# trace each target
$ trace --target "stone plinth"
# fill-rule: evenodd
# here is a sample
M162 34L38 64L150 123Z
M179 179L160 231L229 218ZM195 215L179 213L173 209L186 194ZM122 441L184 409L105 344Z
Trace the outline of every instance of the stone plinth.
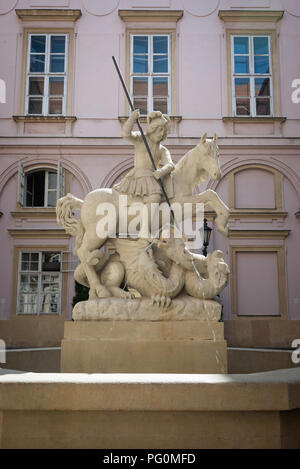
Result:
M151 321L125 320L113 321L107 320L105 321L74 321L65 323L65 330L61 353L61 371L69 373L207 373L227 373L227 349L224 337L223 323L215 321L194 320L176 321Z
M91 448L100 449L135 448L212 449L275 449L300 448L300 368L248 375L154 374L91 374L29 373L0 371L0 449L28 448L75 449Z

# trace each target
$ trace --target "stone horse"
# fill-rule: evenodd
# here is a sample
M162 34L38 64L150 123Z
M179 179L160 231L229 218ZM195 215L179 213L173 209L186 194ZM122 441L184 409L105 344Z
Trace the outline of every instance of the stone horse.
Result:
M87 194L83 201L70 194L57 200L57 222L65 228L66 232L76 237L76 245L73 253L79 257L90 288L89 299L111 297L111 292L100 281L97 271L101 262L105 262L105 254L99 250L110 237L114 238L118 233L118 222L119 192L113 188L100 188ZM174 190L169 203L179 202L182 207L184 203L201 203L212 208L217 213L216 224L218 230L226 236L228 231L227 225L229 214L228 208L213 190L207 190L199 194L193 195L195 186L210 178L217 181L221 176L219 161L219 153L216 133L211 141L204 133L198 145L184 155L176 165L172 173ZM101 238L97 233L97 225L102 215L97 215L97 208L101 204L113 204L116 210L116 224L106 236ZM76 218L73 213L74 208L81 211L81 219ZM130 204L136 200L130 200Z

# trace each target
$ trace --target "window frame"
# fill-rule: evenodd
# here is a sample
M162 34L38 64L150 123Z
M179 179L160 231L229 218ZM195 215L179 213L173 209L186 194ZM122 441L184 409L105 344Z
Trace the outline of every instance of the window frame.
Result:
M271 119L280 116L279 94L278 83L278 56L277 33L276 29L268 29L264 30L260 29L239 28L237 29L226 29L227 67L227 81L228 115L240 120L247 119ZM271 87L270 93L272 93L272 103L273 109L271 109L272 113L269 115L236 115L233 100L234 100L233 71L234 71L232 61L233 50L232 45L232 36L253 36L257 37L262 36L268 36L270 37L269 41L271 53L270 62L270 69L272 73ZM267 74L257 74L257 77L261 77ZM237 77L243 77L243 75L237 75Z
M19 316L62 316L62 291L63 287L62 268L62 257L63 253L60 248L47 249L21 248L18 252L17 284L16 309L16 315ZM20 297L21 293L20 289L21 281L21 275L23 274L38 275L38 290L36 294L38 301L38 308L36 313L32 312L28 313L20 311ZM42 289L42 277L44 273L54 273L58 274L59 283L59 288L58 292L59 298L57 305L57 312L41 312L41 305L42 297L44 293ZM60 254L60 271L42 271L42 263L43 253L47 252L56 252ZM38 267L38 271L22 271L22 253L28 253L32 254L36 253L39 254Z
M272 52L272 39L270 35L266 34L257 35L253 34L231 34L231 55L232 99L232 106L234 117L273 117L274 115L273 97ZM237 114L236 109L235 82L235 78L248 78L250 86L250 114L248 115ZM270 114L257 114L256 109L256 102L257 98L255 95L255 78L269 78L270 88L270 95L265 97L270 99ZM254 64L254 38L263 37L268 39L268 54L261 55L269 57L269 65L270 73L255 73ZM238 73L234 71L234 61L235 55L240 55L249 57L249 73ZM249 39L248 43L249 45L249 54L234 54L234 39L244 37Z
M162 26L156 29L152 28L140 28L136 27L130 28L126 28L125 45L125 82L132 98L131 75L131 69L132 65L131 56L131 52L132 48L131 43L131 36L135 35L148 36L150 35L155 36L169 36L169 92L169 100L168 115L172 116L177 116L177 91L176 84L177 80L176 65L176 28L165 28ZM124 115L127 116L129 112L129 108L127 100L124 99ZM159 74L154 76L160 76Z
M43 28L29 27L23 29L23 46L22 69L21 89L19 105L20 116L25 116L25 118L34 119L44 119L52 117L55 122L59 118L64 119L68 116L72 116L72 87L73 79L74 57L74 29L69 27L62 28L48 27ZM66 82L65 90L65 114L49 114L45 115L41 114L26 114L27 88L27 77L29 49L29 35L48 35L46 34L59 35L68 35L68 52L66 58L65 78ZM31 74L38 77L40 74ZM57 75L53 74L53 76L59 76L57 73ZM41 73L40 76L44 76Z
M59 159L56 166L37 165L24 169L23 165L21 161L19 161L18 168L17 195L17 204L21 207L26 210L39 210L37 209L55 210L55 206L51 206L45 205L48 200L48 180L49 172L56 172L56 189L50 189L51 191L56 192L56 201L60 198L64 196L66 192L66 171L63 165ZM27 186L27 175L36 171L45 171L46 175L45 176L44 201L44 206L26 206Z
M66 107L68 84L68 67L69 45L69 33L29 33L27 38L28 44L27 43L26 72L25 95L25 115L32 116L66 116ZM34 36L46 36L45 47L45 67L44 72L30 72L31 44L31 38ZM64 77L64 92L62 100L62 113L49 113L49 85L50 77ZM50 47L51 43L51 38L54 36L65 37L65 54L59 53L55 55L64 55L65 61L64 72L49 72L51 51ZM44 93L42 99L42 113L29 114L29 98L36 95L29 95L29 85L31 77L35 78L44 77Z
M138 34L131 34L130 37L130 95L133 102L134 102L133 89L133 78L147 78L148 80L147 112L147 114L154 110L153 82L153 78L167 78L168 82L167 110L166 114L170 115L171 99L171 72L172 68L171 57L171 38L170 34L163 33L143 34L142 32ZM148 73L134 73L133 68L133 45L134 37L148 37ZM157 72L157 73L153 71L153 58L154 54L153 49L153 37L167 37L167 45L168 67L168 72Z

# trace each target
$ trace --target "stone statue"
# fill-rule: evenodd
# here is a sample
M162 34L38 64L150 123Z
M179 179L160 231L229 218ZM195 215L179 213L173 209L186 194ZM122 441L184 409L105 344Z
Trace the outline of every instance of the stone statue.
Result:
M178 236L178 226L173 226L167 233L164 226L159 226L158 234L149 238L149 220L151 225L153 214L151 206L162 202L162 191L158 179L166 183L167 193L171 204L177 202L182 208L185 203L197 204L201 203L214 209L217 215L216 221L217 229L226 236L229 210L214 191L208 190L193 196L194 187L209 178L216 179L220 178L219 154L216 134L211 141L204 134L197 146L185 154L177 164L173 163L169 152L161 143L167 136L170 121L169 117L159 112L151 112L147 117L148 128L145 136L158 169L154 170L140 133L132 131L134 123L140 112L135 109L123 127L122 136L135 145L135 166L121 181L112 188L100 188L89 193L83 201L69 194L57 201L57 222L62 225L69 234L76 236L76 245L74 251L81 261L74 274L76 281L90 288L89 301L78 303L73 310L73 319L150 319L172 318L180 319L193 318L198 314L204 314L209 303L211 312L220 304L213 300L228 283L229 270L223 259L221 251L216 251L206 257L192 253L186 245L184 236ZM141 220L138 237L129 236L123 237L124 233L119 233L121 212L119 212L120 197L127 195L127 207L131 207L138 202L147 208ZM99 232L99 224L103 219L103 206L113 206L114 214L109 221L106 232ZM109 241L115 249L115 254L109 255L101 249ZM73 213L74 208L81 211L81 218L76 218ZM128 225L134 217L128 209Z
M134 167L122 180L122 181L114 186L116 190L131 197L131 202L136 198L141 198L148 211L148 218L151 226L151 208L152 204L161 202L162 191L161 187L157 180L161 179L163 180L173 171L175 167L172 161L170 153L165 147L161 145L161 141L165 140L168 133L170 120L168 116L163 114L159 111L153 111L147 116L148 128L145 136L152 154L156 167L162 164L162 167L154 170L146 148L142 138L140 132L132 132L135 121L141 116L138 109L132 112L128 120L124 125L122 131L122 137L134 145L135 149ZM145 217L140 230L139 237L147 237L148 231L148 225Z

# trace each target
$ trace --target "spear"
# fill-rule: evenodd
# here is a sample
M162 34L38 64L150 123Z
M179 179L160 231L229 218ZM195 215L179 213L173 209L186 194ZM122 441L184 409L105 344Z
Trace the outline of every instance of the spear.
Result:
M128 101L130 107L132 111L134 111L134 107L123 78L121 73L117 62L114 56L112 56L113 61L115 66L122 85L124 91ZM149 146L139 120L140 119L136 119L136 122L144 143L153 166L154 170L158 169L157 168L154 160ZM162 190L162 192L169 206L173 221L177 228L178 228L178 226L176 222L174 213L171 207L171 205L167 194L162 181L160 178L158 181Z

